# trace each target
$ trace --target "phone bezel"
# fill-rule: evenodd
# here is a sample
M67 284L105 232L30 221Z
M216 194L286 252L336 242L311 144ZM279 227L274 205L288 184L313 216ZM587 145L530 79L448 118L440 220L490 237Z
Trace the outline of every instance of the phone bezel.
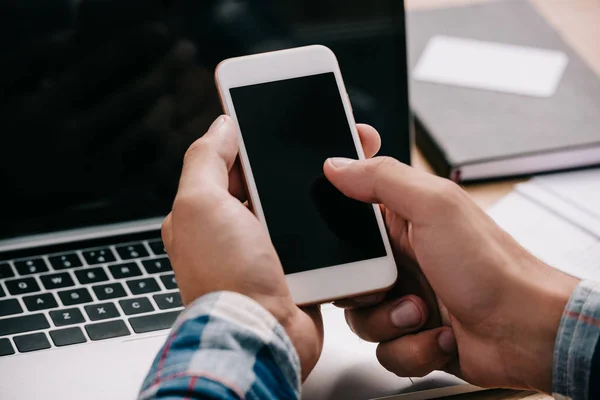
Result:
M333 72L335 76L339 91L355 146L360 160L365 158L358 134L351 106L336 57L328 47L315 45L229 59L222 62L216 67L215 78L225 113L233 119L240 130L230 92L232 88ZM374 210L387 255L383 257L338 265L286 275L286 279L294 301L300 305L316 304L383 291L394 285L397 278L397 270L381 211L377 205L373 205ZM269 231L245 146L243 136L240 131L239 142L240 160L248 191L249 198L254 212L268 233Z

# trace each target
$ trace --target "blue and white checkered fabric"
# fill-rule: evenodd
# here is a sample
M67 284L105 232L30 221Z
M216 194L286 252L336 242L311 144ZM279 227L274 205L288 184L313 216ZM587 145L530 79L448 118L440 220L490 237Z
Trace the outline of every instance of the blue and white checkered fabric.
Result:
M559 400L593 400L600 399L600 283L588 281L581 282L572 295L562 317L560 326L557 336L554 355L554 372L553 387L554 397Z
M202 297L192 304L177 319L165 344L157 356L144 383L139 399L280 399L298 399L300 394L300 366L298 356L284 329L271 314L254 301L242 295L229 292L216 292Z

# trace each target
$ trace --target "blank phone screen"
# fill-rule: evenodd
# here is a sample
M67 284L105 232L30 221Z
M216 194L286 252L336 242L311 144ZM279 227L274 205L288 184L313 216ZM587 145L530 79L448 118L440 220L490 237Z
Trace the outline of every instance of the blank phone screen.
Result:
M386 256L386 251L372 205L347 198L326 179L323 173L323 164L328 157L358 158L357 153L335 77L332 72L316 75L233 88L230 92L270 235L286 274L299 272Z

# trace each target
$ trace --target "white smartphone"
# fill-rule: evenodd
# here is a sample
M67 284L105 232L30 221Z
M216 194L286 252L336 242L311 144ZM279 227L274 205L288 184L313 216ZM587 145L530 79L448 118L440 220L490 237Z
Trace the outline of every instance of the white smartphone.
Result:
M323 164L328 157L364 158L349 99L346 92L336 57L330 49L317 45L224 60L216 69L216 81L225 111L238 125L240 136L240 159L252 208L271 238L282 264L293 299L299 305L317 304L382 291L393 286L397 278L397 270L379 206L359 202L345 197L323 175Z

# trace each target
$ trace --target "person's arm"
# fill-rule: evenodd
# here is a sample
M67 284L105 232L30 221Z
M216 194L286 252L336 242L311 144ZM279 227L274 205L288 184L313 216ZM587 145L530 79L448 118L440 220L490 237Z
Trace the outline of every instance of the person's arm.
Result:
M589 375L589 363L581 362L582 372L573 371L568 363L576 363L576 353L593 354L597 340L575 344L564 359L555 360L554 355L559 328L566 307L580 281L551 267L529 253L504 231L455 183L416 170L387 157L365 160L330 159L325 164L325 174L332 183L345 194L358 200L382 204L391 241L396 250L400 280L387 296L377 299L377 303L365 304L364 298L359 302L339 302L346 309L346 318L353 330L363 339L378 342L377 356L383 366L401 376L423 376L434 370L443 370L453 373L478 386L532 389L552 394L554 388L553 365L567 362L568 376L581 376L584 368ZM577 389L585 393L589 386L577 381ZM591 326L598 323L585 318ZM589 399L578 395L575 399ZM590 309L584 315L591 316Z
M165 344L155 359L139 396L140 400L153 399L298 399L300 390L300 365L297 353L284 329L271 314L255 301L238 293L228 292L215 292L203 296L190 305L178 318Z
M553 391L556 399L600 399L600 283L585 281L578 285L571 297L563 314L558 332L554 354L554 368Z

